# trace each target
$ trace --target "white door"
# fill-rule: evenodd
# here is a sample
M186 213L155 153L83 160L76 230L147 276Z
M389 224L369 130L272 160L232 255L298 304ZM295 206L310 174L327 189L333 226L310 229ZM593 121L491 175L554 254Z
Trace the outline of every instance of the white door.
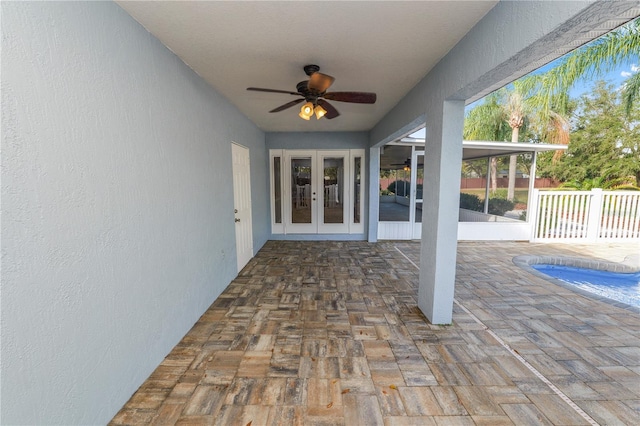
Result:
M350 173L349 152L344 150L340 151L287 151L285 159L285 185L287 191L285 206L286 212L285 216L287 233L349 233Z
M238 273L244 267L253 256L252 224L251 207L250 168L249 149L239 145L232 143L232 159L233 181L236 244Z
M286 152L284 171L285 197L285 216L287 233L317 233L317 208L318 200L316 170L316 155L315 151L300 151Z
M349 233L349 216L350 184L349 180L350 176L349 167L350 169L349 153L344 151L318 151L318 164L316 168L318 176L315 181L319 182L318 201L317 205L318 213L318 233Z

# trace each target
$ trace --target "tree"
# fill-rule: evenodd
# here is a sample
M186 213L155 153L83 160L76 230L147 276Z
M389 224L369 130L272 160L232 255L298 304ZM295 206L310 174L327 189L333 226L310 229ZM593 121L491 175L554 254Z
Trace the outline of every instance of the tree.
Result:
M508 116L508 123L512 131L511 138L511 142L516 143L518 142L520 128L524 125L525 111L522 94L516 90L514 90L509 94L506 107ZM507 199L511 201L514 199L515 193L515 185L517 161L517 155L511 155L509 160L508 183Z
M469 140L506 141L510 133L510 129L506 121L504 105L504 99L507 94L507 90L503 88L486 96L484 101L469 111L465 117L464 126L464 139ZM493 192L497 189L497 159L492 157L490 167L490 179Z
M558 65L544 73L530 75L520 80L528 92L537 94L537 101L543 112L550 112L559 97L564 96L580 80L592 81L603 76L620 65L638 60L640 56L640 17L608 33L594 41L564 56ZM635 100L640 93L640 77L636 73L628 78L623 90L623 96L626 111L630 111ZM556 111L563 112L557 109L558 105L556 105Z
M481 104L469 112L465 120L465 138L473 140L511 141L517 143L523 135L529 140L550 140L555 143L565 143L568 139L568 123L562 115L553 111L546 115L546 121L540 118L539 98L534 95L527 95L528 86L523 85L518 81L493 93L485 98L485 102ZM509 159L509 165L507 199L513 200L515 193L515 181L518 163L518 155L511 155ZM498 159L494 157L491 160L491 190L495 192L497 185L496 175ZM555 103L559 103L563 100L558 98Z
M636 103L627 113L622 94L614 89L612 85L602 82L598 82L590 95L583 95L579 101L574 119L574 127L571 135L572 141L565 155L554 163L546 159L540 158L541 174L552 177L566 183L566 187L584 188L595 185L605 188L612 188L627 185L636 186L640 185L640 108Z
M475 123L465 123L465 138L476 139L507 140L496 136L505 130L495 120L507 120L511 130L511 142L518 142L521 130L528 116L535 140L568 145L570 130L567 118L572 105L568 92L576 82L602 75L623 63L629 63L640 56L640 19L637 19L572 52L561 59L558 65L545 73L533 74L516 81L510 89L501 89L493 94L493 98L470 112L466 117ZM640 73L637 72L628 78L623 87L623 96L626 114L631 114L635 100L640 94ZM509 163L509 180L507 194L509 200L514 199L517 156L511 156ZM492 157L491 172L492 191L496 189L496 159ZM555 163L561 158L563 151L557 150L552 158ZM485 120L484 124L474 121Z

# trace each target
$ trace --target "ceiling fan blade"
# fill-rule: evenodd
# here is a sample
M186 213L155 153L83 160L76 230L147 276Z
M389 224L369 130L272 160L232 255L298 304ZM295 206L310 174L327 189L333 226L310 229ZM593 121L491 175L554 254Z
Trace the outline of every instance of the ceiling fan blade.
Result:
M324 117L328 119L332 119L340 115L340 114L331 104L326 101L322 99L318 99L318 105L322 106L327 112Z
M377 96L375 93L365 92L333 92L329 93L326 93L322 96L326 99L337 101L346 102L357 103L372 104L376 102Z
M245 90L251 91L255 91L273 93L279 93L295 95L301 95L300 93L296 92L272 89L260 88L253 87L249 87Z
M322 93L326 91L331 85L334 82L335 78L331 76L318 72L314 72L316 73L311 74L310 79L308 83L308 87L309 89L317 91L318 93Z
M301 99L297 99L295 100L282 105L268 112L272 113L279 112L294 106L306 100L302 97Z

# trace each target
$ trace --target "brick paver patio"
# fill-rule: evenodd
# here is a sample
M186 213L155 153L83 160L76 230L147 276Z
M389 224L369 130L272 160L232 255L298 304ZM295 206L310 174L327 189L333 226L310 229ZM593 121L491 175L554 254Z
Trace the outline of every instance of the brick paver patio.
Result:
M459 244L453 325L431 326L416 306L420 243L398 242L272 242L268 242L112 420L112 424L327 425L462 425L545 424L568 425L595 424L640 424L640 314L585 296L532 275L512 264L514 255L558 255L578 257L596 257L619 262L637 252L637 246L626 244L591 246L541 245L508 242Z

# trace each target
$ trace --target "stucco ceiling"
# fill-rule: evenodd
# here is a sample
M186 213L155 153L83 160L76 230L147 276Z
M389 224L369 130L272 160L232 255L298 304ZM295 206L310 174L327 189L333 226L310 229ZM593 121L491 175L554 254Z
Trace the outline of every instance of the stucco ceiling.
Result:
M498 1L326 1L270 2L221 1L205 2L183 1L117 1L125 10L264 131L358 131L371 129ZM298 117L299 106L277 113L267 113L272 109L294 99L291 95L245 91L250 86L294 91L297 83L308 78L301 69L307 64L318 64L323 72L337 78L329 91L354 91L377 92L377 104L367 106L331 101L341 114L338 118L304 121Z

